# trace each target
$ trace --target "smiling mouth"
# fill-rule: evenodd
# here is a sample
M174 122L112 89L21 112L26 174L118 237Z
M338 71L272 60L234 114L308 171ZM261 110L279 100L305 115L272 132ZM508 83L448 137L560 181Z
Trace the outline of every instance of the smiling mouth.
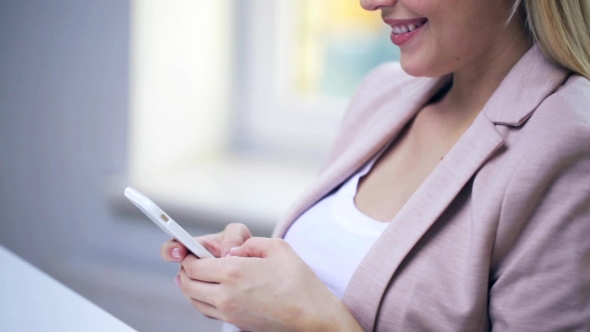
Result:
M383 20L392 27L391 38L392 42L396 45L399 46L406 43L415 37L421 30L424 25L428 22L428 18L402 19L393 19L387 18Z
M413 22L414 23L400 24L392 25L392 33L395 35L400 35L402 34L411 32L417 29L423 25L427 22L427 19L422 19L424 20Z

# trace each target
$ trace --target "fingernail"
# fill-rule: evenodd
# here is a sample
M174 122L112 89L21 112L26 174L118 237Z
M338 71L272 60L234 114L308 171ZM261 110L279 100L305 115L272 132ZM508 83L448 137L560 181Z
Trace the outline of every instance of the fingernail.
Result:
M230 249L230 252L233 252L240 248L241 247L234 247Z
M224 257L230 257L231 256L231 252L228 252L226 256Z
M180 277L177 275L174 280L174 281L178 287L179 285L180 287L180 283L181 285Z
M171 253L174 258L179 259L181 258L180 253L180 252L179 248L174 248Z

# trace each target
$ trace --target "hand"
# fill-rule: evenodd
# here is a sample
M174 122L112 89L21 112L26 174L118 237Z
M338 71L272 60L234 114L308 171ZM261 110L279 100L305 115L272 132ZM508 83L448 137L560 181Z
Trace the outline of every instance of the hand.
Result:
M207 316L219 319L249 331L312 331L316 330L321 331L363 331L355 319L344 306L323 284L315 274L300 258L285 241L280 239L250 238L241 247L232 249L230 257L219 259L198 259L190 255L183 260L180 275L180 285L183 292L192 303L195 308Z
M232 248L241 246L245 241L252 237L251 233L245 225L236 223L227 225L223 232L197 237L195 239L217 258L226 256ZM180 243L174 240L171 240L164 243L161 248L161 256L165 261L178 262L184 259L188 253L187 249Z

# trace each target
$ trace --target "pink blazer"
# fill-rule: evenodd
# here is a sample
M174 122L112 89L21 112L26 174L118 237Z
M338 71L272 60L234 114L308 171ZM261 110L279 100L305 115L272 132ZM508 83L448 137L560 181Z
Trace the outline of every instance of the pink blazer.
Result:
M511 70L470 127L399 212L357 268L347 288L343 301L365 330L392 331L590 331L590 81L550 63L534 45ZM340 131L325 166L314 183L291 208L275 229L274 237L283 237L291 224L307 209L338 186L395 137L446 78L414 78L404 73L397 63L388 63L373 71L360 87L343 119Z

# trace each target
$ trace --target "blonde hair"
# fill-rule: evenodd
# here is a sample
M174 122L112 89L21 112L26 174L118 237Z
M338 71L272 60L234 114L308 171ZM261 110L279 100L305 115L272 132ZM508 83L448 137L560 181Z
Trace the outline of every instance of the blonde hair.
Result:
M519 11L525 18L527 28L540 48L547 57L556 63L585 77L590 79L590 0L516 0L513 8L511 17Z

